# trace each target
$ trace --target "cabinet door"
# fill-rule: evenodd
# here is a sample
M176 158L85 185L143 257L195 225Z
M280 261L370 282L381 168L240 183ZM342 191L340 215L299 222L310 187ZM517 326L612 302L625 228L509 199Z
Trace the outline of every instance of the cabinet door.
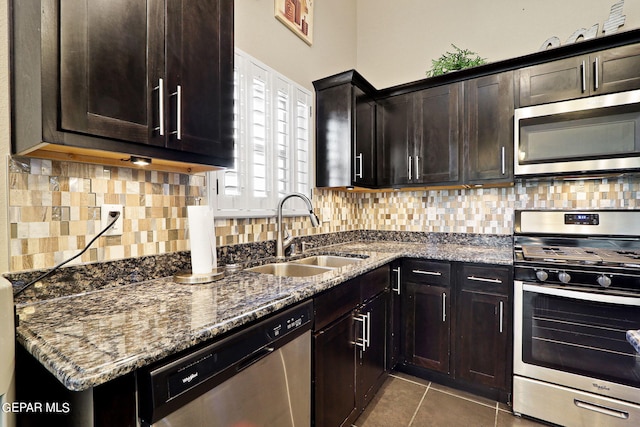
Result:
M456 348L458 364L456 371L457 377L476 383L503 389L506 388L508 362L507 357L508 333L508 305L507 297L472 291L462 290L458 303L463 309L459 311L459 318L457 326L458 344Z
M385 364L386 356L386 344L388 311L389 291L384 291L360 309L358 313L362 316L366 316L366 326L364 331L367 338L365 348L358 348L359 364L357 370L357 393L359 402L358 406L363 409L371 400L381 383L386 370Z
M459 132L460 128L459 111L459 105L460 83L457 83L424 90L416 94L416 123L420 124L416 132L416 137L418 141L413 152L410 176L410 182L418 184L447 183L454 183L458 181L459 175Z
M316 91L316 186L321 187L342 187L351 185L353 177L352 170L353 160L351 151L353 134L352 126L353 118L353 86L349 84L343 84Z
M588 56L579 56L519 69L519 89L518 106L522 107L527 106L583 97L589 95L589 82L591 78L591 69Z
M159 113L159 91L155 89L163 72L164 7L162 2L141 0L98 0L89 2L78 0L60 1L60 121L63 130L132 142L164 145L164 140L153 129L160 124L156 121Z
M410 154L409 147L413 147L414 142L413 127L413 101L412 94L393 97L382 101L378 110L377 134L378 140L378 178L380 186L390 186L398 184L405 184L409 182L408 167L408 161Z
M228 17L233 15L233 0L203 0L199 1L175 0L167 0L167 31L166 40L167 96L166 103L168 107L167 148L218 157L231 167L233 160L233 118L232 111L228 106L233 105L233 23Z
M358 87L354 87L355 105L355 133L353 143L352 159L354 163L353 168L353 184L370 187L376 185L376 143L375 139L376 121L376 103Z
M511 314L511 306L509 297L511 278L510 268L502 266L492 266L465 264L460 267L458 279L460 290L457 306L462 308L457 312L456 337L456 377L475 383L506 390L507 391L511 369Z
M342 425L346 420L354 418L357 413L355 386L356 365L354 345L354 322L351 312L330 326L314 335L314 407L315 427L334 427Z
M594 81L598 85L591 88L594 95L608 93L612 93L633 90L640 88L640 75L638 71L640 68L640 44L631 45L615 48L603 51L591 56L594 69L596 73L594 77Z
M405 325L404 356L407 363L449 374L450 336L450 314L451 302L448 288L414 283L406 283L405 307Z
M465 155L465 170L467 174L467 181L472 184L491 182L513 182L513 127L514 101L512 72L508 72L475 79L465 82Z

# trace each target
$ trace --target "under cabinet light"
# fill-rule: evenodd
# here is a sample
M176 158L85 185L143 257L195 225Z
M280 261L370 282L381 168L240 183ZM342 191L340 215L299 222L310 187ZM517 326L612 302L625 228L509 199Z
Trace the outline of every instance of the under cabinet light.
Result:
M136 156L132 156L128 159L123 159L123 161L128 161L136 165L141 166L147 166L151 164L152 163L152 159L151 158Z

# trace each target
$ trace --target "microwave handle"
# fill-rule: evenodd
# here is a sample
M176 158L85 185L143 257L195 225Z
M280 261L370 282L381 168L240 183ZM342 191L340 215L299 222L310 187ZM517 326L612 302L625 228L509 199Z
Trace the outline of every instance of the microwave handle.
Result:
M501 174L504 175L506 174L506 148L507 147L503 146L501 148Z
M523 286L523 291L527 291L542 294L569 298L574 299L622 305L636 306L640 306L640 298L636 297L624 297L599 293L583 292L535 285L525 284Z
M599 69L598 71L599 65L599 59L600 58L596 57L594 63L594 90L598 90L599 88Z

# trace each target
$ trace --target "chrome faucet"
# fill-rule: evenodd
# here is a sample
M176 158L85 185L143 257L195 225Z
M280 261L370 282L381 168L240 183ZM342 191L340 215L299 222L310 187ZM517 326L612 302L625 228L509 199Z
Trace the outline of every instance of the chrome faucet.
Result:
M312 226L316 227L320 224L318 218L314 212L311 200L308 197L301 193L292 193L283 197L279 202L277 208L277 232L276 253L276 257L280 259L285 258L285 250L291 246L293 239L285 229L282 219L282 213L284 202L293 197L297 197L303 200L306 204L309 211L309 216Z

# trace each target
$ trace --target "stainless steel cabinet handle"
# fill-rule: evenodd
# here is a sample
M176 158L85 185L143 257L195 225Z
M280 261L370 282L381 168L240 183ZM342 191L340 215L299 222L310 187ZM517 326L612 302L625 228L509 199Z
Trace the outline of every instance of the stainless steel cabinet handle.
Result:
M164 125L164 82L162 77L158 81L158 86L154 87L154 90L158 89L158 99L159 97L158 106L158 118L159 126L154 128L154 130L158 130L160 136L164 136L165 132Z
M366 327L367 317L364 315L360 314L360 315L354 317L354 321L362 322L362 327L361 332L362 334L360 339L356 337L355 344L355 345L359 347L364 351L366 350L366 344L367 346L366 337L366 333L367 325Z
M392 291L396 292L398 296L399 295L401 294L401 267L396 268L391 270L396 273L397 277L396 276L397 288L392 288Z
M419 160L419 156L416 156L416 165L415 178L416 180L420 178Z
M502 333L503 333L503 329L504 309L504 303L505 302L501 301L499 303L499 319L500 317L499 332Z
M506 148L507 147L503 146L501 148L501 174L504 175L506 174Z
M415 274L429 275L434 276L440 276L443 274L440 272L427 271L419 270L413 270L411 271Z
M412 156L409 156L408 163L408 179L411 180L412 180Z
M502 280L489 278L485 278L472 276L467 276L467 279L473 281L485 282L492 283L501 284L503 283Z
M365 339L366 348L369 348L371 343L370 339L371 333L371 312L367 312L366 317L366 326L367 324L366 331L366 341Z
M446 293L443 293L442 296L442 322L446 322Z
M612 408L607 407L586 402L574 398L574 404L579 407L585 409L604 414L614 417L622 419L629 419L629 413Z
M594 63L594 83L595 90L598 90L599 88L599 59L600 58L596 57Z
M360 168L356 167L356 171L355 176L356 180L358 178L362 179L363 177L363 155L364 154L360 153L356 156L356 160L358 161L357 165Z
M583 59L581 67L582 85L582 91L583 93L586 92L587 87L586 86L586 64L584 60Z
M181 85L177 85L176 92L171 93L171 96L176 96L177 98L176 102L177 106L176 107L176 131L171 132L172 135L175 134L178 140L182 140L182 127L181 129L182 121L182 94Z

